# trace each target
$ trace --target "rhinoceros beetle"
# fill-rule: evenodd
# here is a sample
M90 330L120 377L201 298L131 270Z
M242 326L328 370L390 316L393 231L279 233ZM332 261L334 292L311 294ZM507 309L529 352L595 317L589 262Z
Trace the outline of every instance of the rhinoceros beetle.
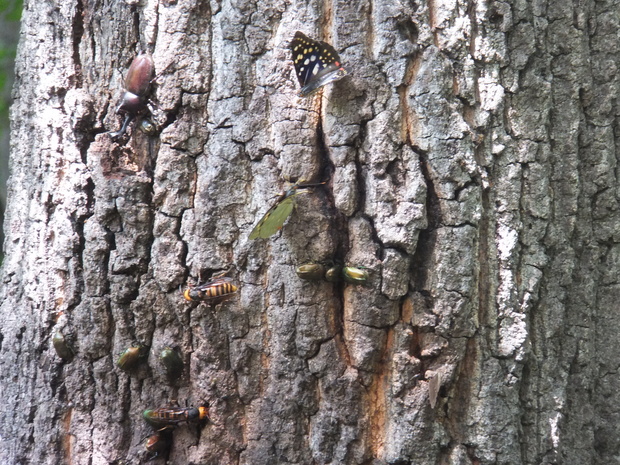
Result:
M125 114L125 118L121 127L118 131L109 133L112 139L116 140L122 137L125 133L130 123L137 117L149 111L147 104L150 88L154 73L154 63L152 57L147 54L139 54L132 62L127 73L125 81L125 90L119 106L116 111L117 114Z

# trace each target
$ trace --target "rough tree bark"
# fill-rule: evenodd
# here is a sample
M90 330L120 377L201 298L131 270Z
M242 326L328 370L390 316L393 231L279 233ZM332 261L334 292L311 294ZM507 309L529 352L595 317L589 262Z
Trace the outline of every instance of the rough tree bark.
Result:
M585 0L581 2L328 0L323 2L158 0L111 2L75 0L40 1L25 1L12 120L12 158L1 296L0 348L0 460L2 464L126 464L146 461L142 440L150 431L140 413L176 398L183 405L210 404L211 423L176 427L168 464L463 464L620 463L618 354L620 250L617 174L617 126L619 2ZM141 49L153 55L158 76L153 94L163 121L161 134L151 138L135 130L127 145L116 143L103 131L119 128L115 111L130 61ZM288 44L296 29L334 44L351 75L311 99L299 99ZM298 208L278 237L249 242L248 233L288 178L329 182L298 199ZM215 308L184 302L178 288L224 269L241 284L236 298ZM368 286L300 281L294 271L296 264L334 260L369 268ZM151 347L147 362L128 374L114 366L119 353L137 341ZM178 346L186 360L182 377L169 382L156 355L166 346ZM52 335L60 330L76 353L71 361L62 360L52 348ZM435 407L431 409L428 386L439 380Z

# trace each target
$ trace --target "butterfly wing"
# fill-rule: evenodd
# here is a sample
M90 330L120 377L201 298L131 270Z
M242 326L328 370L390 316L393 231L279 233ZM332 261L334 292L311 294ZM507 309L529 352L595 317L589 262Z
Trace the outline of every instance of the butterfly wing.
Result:
M312 79L307 85L301 88L298 94L301 97L307 97L318 91L321 87L341 79L348 73L342 68L338 68L332 64L331 65L318 75L317 75L316 79Z
M297 31L292 42L290 47L292 52L294 65L298 79L302 88L299 95L303 97L310 95L315 92L321 87L344 77L347 73L341 64L339 55L333 47L327 43L311 39L299 31Z
M286 196L271 207L255 227L250 234L249 239L266 238L271 236L281 229L284 223L290 215L294 207L294 199L295 193L289 196Z
M299 31L297 31L290 45L293 57L293 61L297 77L301 86L304 86L311 75L312 66L304 65L306 59L313 55L315 56L314 61L318 57L317 48L314 41Z

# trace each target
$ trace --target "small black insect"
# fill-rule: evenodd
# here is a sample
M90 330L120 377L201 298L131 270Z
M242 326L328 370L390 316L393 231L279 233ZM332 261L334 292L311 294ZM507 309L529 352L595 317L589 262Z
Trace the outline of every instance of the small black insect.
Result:
M145 134L149 136L154 136L157 132L157 128L153 122L146 118L143 118L139 123L138 128Z
M301 32L297 31L290 46L292 52L294 65L299 82L302 87L298 95L301 97L306 97L313 94L325 85L338 80L347 75L347 72L342 65L339 55L333 47L325 42L312 40Z

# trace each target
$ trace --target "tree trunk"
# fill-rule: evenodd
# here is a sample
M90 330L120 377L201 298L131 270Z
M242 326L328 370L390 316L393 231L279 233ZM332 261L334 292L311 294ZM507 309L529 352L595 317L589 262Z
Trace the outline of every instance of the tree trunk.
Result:
M209 404L210 422L176 426L171 448L150 462L177 464L461 464L620 463L618 357L620 255L616 172L619 2L393 2L381 0L316 2L159 0L112 2L59 0L55 2L25 1L12 112L12 145L0 322L0 463L5 464L129 464L145 462L155 454L145 451L142 439L153 433L141 412L177 401L182 407ZM116 111L129 65L139 51L152 53L157 75L151 95L158 134L149 136L132 127L129 141L109 137L122 123ZM350 75L309 98L300 98L289 45L296 30L335 45ZM327 183L297 197L297 208L279 234L267 239L248 240L249 233L288 179ZM179 289L226 271L240 286L233 299L215 306L185 301ZM365 267L369 275L366 285L299 280L294 267L308 262ZM115 365L120 353L138 343L150 348L147 361L126 372ZM171 380L158 356L166 346L176 348L185 360L182 374ZM65 352L53 348L52 337L65 339Z

